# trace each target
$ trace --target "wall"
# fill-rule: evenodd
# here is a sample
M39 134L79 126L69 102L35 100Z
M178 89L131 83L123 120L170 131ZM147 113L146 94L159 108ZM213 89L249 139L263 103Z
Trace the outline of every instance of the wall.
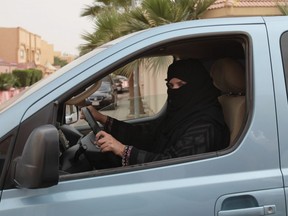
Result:
M54 63L54 49L53 45L49 44L45 41L41 39L41 37L26 30L20 27L15 28L0 28L0 60L5 62L12 63L21 64L20 68L25 68L25 63L29 68L31 65L35 65L39 68L44 69L45 73L45 68L47 64L50 65Z
M286 1L276 0L261 0L263 1L257 0L216 0L213 5L210 6L207 11L205 11L201 17L202 18L207 18L228 17L251 16L273 16L282 15L281 11L279 10L278 5L287 5Z
M17 35L18 29L14 28L0 28L0 59L3 61L14 63L17 63L18 61L17 55L18 45L18 33Z

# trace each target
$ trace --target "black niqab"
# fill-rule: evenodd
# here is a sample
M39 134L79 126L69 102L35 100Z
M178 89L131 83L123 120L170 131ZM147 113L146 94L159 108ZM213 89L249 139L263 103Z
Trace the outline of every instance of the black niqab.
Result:
M161 152L171 144L176 143L170 136L176 128L181 127L183 123L188 121L192 123L202 118L207 118L212 119L216 122L223 124L223 116L222 111L218 112L221 108L217 98L219 95L219 91L215 88L208 72L199 60L192 59L188 59L184 60L180 60L173 63L169 66L166 80L168 82L173 78L177 78L188 83L177 89L167 89L168 97L167 110L165 118L162 122L160 128L161 133L157 138L155 149L156 152Z
M167 91L168 97L168 105L167 110L170 115L173 113L178 111L185 107L189 107L190 112L196 108L195 105L203 105L210 101L217 99L218 95L218 90L213 86L212 81L207 71L201 63L197 60L192 59L180 60L175 62L169 66L167 76L167 83L173 78L177 78L183 81L187 82L187 84L177 89L169 89L169 87Z

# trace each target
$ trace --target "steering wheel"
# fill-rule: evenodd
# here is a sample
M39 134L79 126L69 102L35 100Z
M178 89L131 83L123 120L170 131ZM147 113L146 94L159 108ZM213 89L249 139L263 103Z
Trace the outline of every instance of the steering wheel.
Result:
M97 121L95 120L90 111L87 107L84 107L80 110L82 110L83 114L84 115L86 120L91 128L94 134L94 135L98 133L100 130L101 132L101 129Z
M72 173L88 171L95 169L104 169L121 166L121 159L115 155L111 152L107 152L103 153L98 146L94 144L95 138L95 134L102 130L99 125L92 115L90 111L87 107L82 107L82 111L85 118L92 130L90 133L80 138L79 143L66 150L63 154L62 159L62 170L69 173ZM84 155L84 157L80 156Z
M87 171L91 170L96 167L96 165L100 166L99 160L103 157L100 148L94 144L95 138L95 134L99 132L101 129L97 122L93 117L90 111L87 107L83 107L82 112L85 118L92 130L91 132L84 136L80 137L80 138L77 144L65 150L61 156L61 169L66 172L70 172L70 173Z

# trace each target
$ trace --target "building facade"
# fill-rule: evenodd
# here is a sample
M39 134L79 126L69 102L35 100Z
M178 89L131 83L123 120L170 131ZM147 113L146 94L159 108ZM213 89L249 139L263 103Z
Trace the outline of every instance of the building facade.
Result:
M41 39L41 37L26 30L20 27L15 28L0 28L0 73L7 72L11 72L15 67L19 69L33 68L37 68L42 70L44 74L51 73L51 67L48 71L46 65L53 65L54 61L54 49L53 45L49 44L45 41Z
M288 1L282 0L216 0L201 17L201 18L205 18L228 17L251 16L273 16L282 15L281 10L280 12L279 6L283 6L287 5Z

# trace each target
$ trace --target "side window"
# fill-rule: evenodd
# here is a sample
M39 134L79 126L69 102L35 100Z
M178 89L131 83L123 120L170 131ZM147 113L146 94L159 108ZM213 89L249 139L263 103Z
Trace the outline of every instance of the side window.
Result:
M288 92L288 32L285 32L281 37L281 43L282 60L285 74L286 91Z
M91 86L83 89L92 89L85 97L85 105L92 105L103 114L121 121L116 123L113 131L109 127L110 121L105 121L106 131L126 146L132 146L147 153L146 161L139 159L135 164L152 162L157 160L172 159L176 157L189 156L197 154L197 159L209 157L211 152L227 149L236 143L241 135L246 114L246 77L245 66L246 58L244 50L247 46L247 38L242 35L228 35L220 37L189 39L161 44L137 54L137 58L130 62L119 62L120 66L110 72L106 71L105 75L100 78L95 75L95 81L89 80ZM206 74L202 86L208 83L211 88L211 92L207 93L207 86L203 89L197 87L200 96L190 93L190 88L184 93L194 97L185 97L184 104L189 102L189 108L180 116L187 123L188 115L193 106L193 100L201 97L201 101L206 101L206 97L211 98L218 106L202 106L205 108L222 106L221 115L221 129L217 130L219 136L211 138L209 136L218 125L209 124L191 126L191 133L183 138L183 143L194 143L190 140L205 140L198 137L202 136L217 140L217 146L201 150L193 146L188 146L189 153L185 152L176 154L171 143L182 143L168 138L164 141L171 142L168 150L157 158L151 150L155 140L153 136L157 128L153 126L161 123L167 99L167 72L169 65L177 60L193 59L201 65L198 69L200 74ZM81 132L74 137L82 137L92 132L88 126L88 123L82 118L72 125ZM92 165L97 164L96 170L110 168L119 167L119 163L115 164L108 162L102 168L94 155L92 148L90 158ZM71 163L63 163L63 171L70 172ZM175 131L175 124L171 125L167 130ZM72 108L66 108L66 112L75 113ZM122 123L123 121L131 123L135 128ZM196 83L190 81L193 86L201 86ZM191 158L183 157L183 160L192 160ZM190 68L181 70L192 72ZM73 116L70 116L71 122L74 122ZM188 122L193 122L191 115ZM99 118L99 122L104 123L103 119ZM179 110L172 107L170 111ZM78 143L73 141L70 137L70 143ZM195 76L198 80L202 75ZM72 171L79 172L78 168ZM214 100L218 98L219 104ZM185 126L190 128L190 123ZM161 166L166 165L165 161ZM192 138L188 141L184 139ZM178 145L179 149L183 147Z

